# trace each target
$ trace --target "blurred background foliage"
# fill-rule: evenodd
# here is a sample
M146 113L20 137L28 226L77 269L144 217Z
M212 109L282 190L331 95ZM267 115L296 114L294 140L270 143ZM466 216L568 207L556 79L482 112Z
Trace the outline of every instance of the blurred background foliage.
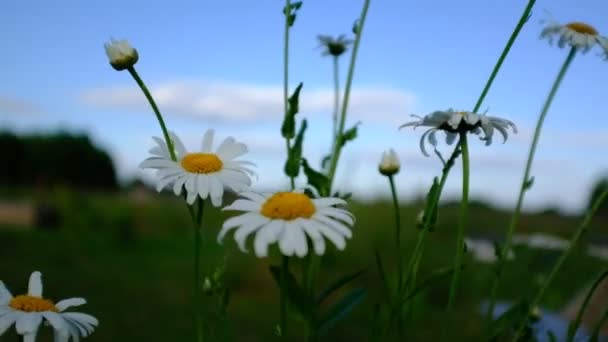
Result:
M0 149L4 154L0 177L0 276L15 295L26 291L28 275L34 270L42 271L46 296L55 301L68 297L83 296L89 303L77 309L95 315L101 324L88 341L184 341L192 339L192 282L193 228L183 201L171 194L157 193L138 181L120 187L109 155L93 145L86 136L61 133L51 135L23 136L3 132L0 136ZM239 251L230 236L221 247L215 240L222 221L231 214L214 209L205 213L203 269L207 275L216 272L219 264L225 269L224 280L232 295L227 314L217 325L237 341L266 341L275 339L273 330L278 322L278 291L268 270L269 266L279 262L278 254L264 260ZM331 248L323 259L320 288L348 272L364 270L364 274L354 286L363 286L370 291L365 301L324 338L329 341L374 340L371 334L379 316L373 308L383 301L382 286L373 261L375 250L380 251L390 277L394 274L393 210L388 200L375 202L352 201L349 208L357 217L353 238L343 253ZM441 336L438 326L458 326L451 340L478 340L484 329L481 306L489 294L493 267L475 262L468 256L455 314L448 319L443 315L450 281L437 281L415 298L413 312L405 328L404 340L433 341ZM606 266L606 261L588 255L585 248L588 241L608 245L608 206L604 205L593 223L584 243L567 262L544 298L542 309L560 314ZM500 301L511 303L532 294L559 256L560 252L515 247L516 258L508 263L499 293ZM452 265L459 203L444 202L439 211L437 228L430 235L421 266L421 278L438 268ZM489 202L473 201L470 207L469 236L501 241L511 212L494 208ZM567 238L583 215L566 216L551 208L543 211L524 214L518 229L520 233L541 231ZM416 216L423 207L421 200L402 204L404 244L402 253L408 258L416 236ZM289 329L291 339L298 342L305 327L296 319ZM590 201L608 181L599 179L590 196ZM39 341L51 341L50 329L44 329ZM17 338L12 330L1 341L12 341ZM24 215L14 214L23 209Z

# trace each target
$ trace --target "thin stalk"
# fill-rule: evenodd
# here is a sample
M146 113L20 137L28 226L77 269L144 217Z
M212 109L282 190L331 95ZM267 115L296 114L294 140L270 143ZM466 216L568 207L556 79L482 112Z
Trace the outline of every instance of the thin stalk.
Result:
M289 34L290 26L289 21L291 13L291 4L290 0L285 0L285 7L284 41L283 54L283 89L284 111L286 117L289 110L288 98L289 64ZM289 268L288 263L290 258L284 255L282 258L282 269L280 283L280 319L279 324L281 336L284 339L287 335L287 276ZM290 143L290 139L286 138L286 147L288 159L290 158L291 150ZM293 176L290 176L290 184L292 191L295 187L295 180Z
M551 104L562 81L569 66L574 58L577 51L576 48L572 47L560 69L555 81L544 104L537 122L531 146L529 152L524 174L521 184L515 210L512 217L510 224L507 231L505 243L500 254L501 256L498 260L497 268L492 287L492 293L489 308L487 314L489 322L493 315L496 299L496 295L506 258L511 247L512 237L518 222L523 203L524 195L530 184L530 173L533 160L544 121Z
M588 292L580 308L572 325L568 328L567 338L566 342L571 342L573 341L579 326L582 319L583 314L595 291L600 284L601 284L604 279L608 277L608 270L603 271L599 277L595 280Z
M355 65L361 38L363 31L369 6L371 0L365 0L359 20L359 22L351 57L345 88L344 96L342 102L341 111L337 133L337 140L340 140L344 131L345 124L352 83L354 76ZM331 156L330 165L328 174L329 182L329 189L331 190L341 150L343 144L338 142L334 144L333 152Z
M334 109L332 119L332 140L335 145L338 138L337 131L339 108L340 93L339 74L339 60L338 56L332 56L333 62L333 67L334 89Z
M175 161L177 160L174 150L173 143L171 139L165 124L162 116L153 98L145 84L136 71L133 66L132 66L127 69L141 89L151 106L155 114L160 125L172 160Z
M567 249L562 254L541 287L538 292L533 298L530 304L530 308L536 307L539 303L546 290L559 270L560 270L565 261L570 255L580 239L587 231L589 225L595 213L608 195L608 189L605 189L595 200L587 212L582 222L573 236ZM516 332L513 342L517 341L522 332L524 324L521 324Z
M515 28L510 37L497 62L494 67L490 76L480 96L477 101L473 110L475 113L478 111L494 80L513 44L530 15L531 10L537 0L530 0L527 5Z
M197 206L194 242L194 250L195 254L194 259L194 273L195 295L195 301L194 305L195 311L196 337L196 342L202 342L204 339L204 335L202 318L200 306L201 302L201 295L202 291L201 282L200 257L201 252L202 232L202 226L204 207L204 200L199 198L197 201Z
M459 220L457 234L456 253L454 271L449 293L448 301L446 309L448 313L451 311L456 295L463 258L464 250L464 238L467 221L469 188L469 178L470 174L469 165L470 164L467 137L467 131L462 131L460 134L460 144L462 155L463 178L462 179L462 195Z
M398 292L401 288L403 274L401 252L401 231L400 216L398 199L393 175L388 176L391 191L393 204L395 216L395 243L397 259L398 281Z

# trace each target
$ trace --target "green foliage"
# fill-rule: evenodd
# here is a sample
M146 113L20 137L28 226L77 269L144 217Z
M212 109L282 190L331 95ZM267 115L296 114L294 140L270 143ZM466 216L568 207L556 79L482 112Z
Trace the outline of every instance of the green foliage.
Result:
M302 1L297 1L295 2L290 4L289 9L286 5L283 9L283 14L289 17L287 17L288 26L291 27L295 22L297 14L297 12L301 7L303 3Z
M289 151L288 158L285 165L284 170L287 176L293 177L297 177L299 173L301 160L302 160L302 148L304 136L305 132L307 128L307 121L303 119L300 129L293 145Z
M315 188L321 196L326 196L330 193L329 184L329 178L325 175L315 170L310 166L305 158L303 158L302 163L303 169L306 176L309 184Z
M352 141L357 138L358 131L358 127L360 124L360 122L354 125L354 126L347 130L340 136L339 141L340 146L344 146L347 142Z
M281 129L282 136L287 139L292 139L295 135L295 116L299 111L299 97L303 84L301 81L288 100L288 106Z

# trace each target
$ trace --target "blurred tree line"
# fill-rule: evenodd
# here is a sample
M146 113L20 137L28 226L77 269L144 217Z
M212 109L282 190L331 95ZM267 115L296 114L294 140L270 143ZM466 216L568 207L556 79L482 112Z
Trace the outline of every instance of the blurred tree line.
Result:
M86 135L75 135L63 132L46 135L32 135L18 136L9 132L0 132L0 151L2 151L2 165L0 169L0 185L21 186L43 186L60 184L82 189L117 189L117 179L113 163L108 153L94 146Z

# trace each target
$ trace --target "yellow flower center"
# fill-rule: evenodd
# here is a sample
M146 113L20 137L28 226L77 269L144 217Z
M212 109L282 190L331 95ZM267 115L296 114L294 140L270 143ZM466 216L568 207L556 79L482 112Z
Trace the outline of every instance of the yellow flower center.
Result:
M310 218L316 211L315 205L313 203L307 195L301 193L287 192L279 192L268 198L262 207L261 214L269 218L274 219L293 220L299 218Z
M592 26L585 23L579 22L572 22L565 25L565 26L573 30L578 33L590 35L597 35L598 31Z
M193 173L199 173L205 174L209 173L216 172L222 169L223 165L222 161L216 154L204 153L191 153L186 155L185 155L181 161L181 166L187 171Z
M10 307L16 310L27 312L40 312L47 311L58 312L59 310L55 307L54 303L50 300L38 297L27 295L20 295L13 298L9 303Z

